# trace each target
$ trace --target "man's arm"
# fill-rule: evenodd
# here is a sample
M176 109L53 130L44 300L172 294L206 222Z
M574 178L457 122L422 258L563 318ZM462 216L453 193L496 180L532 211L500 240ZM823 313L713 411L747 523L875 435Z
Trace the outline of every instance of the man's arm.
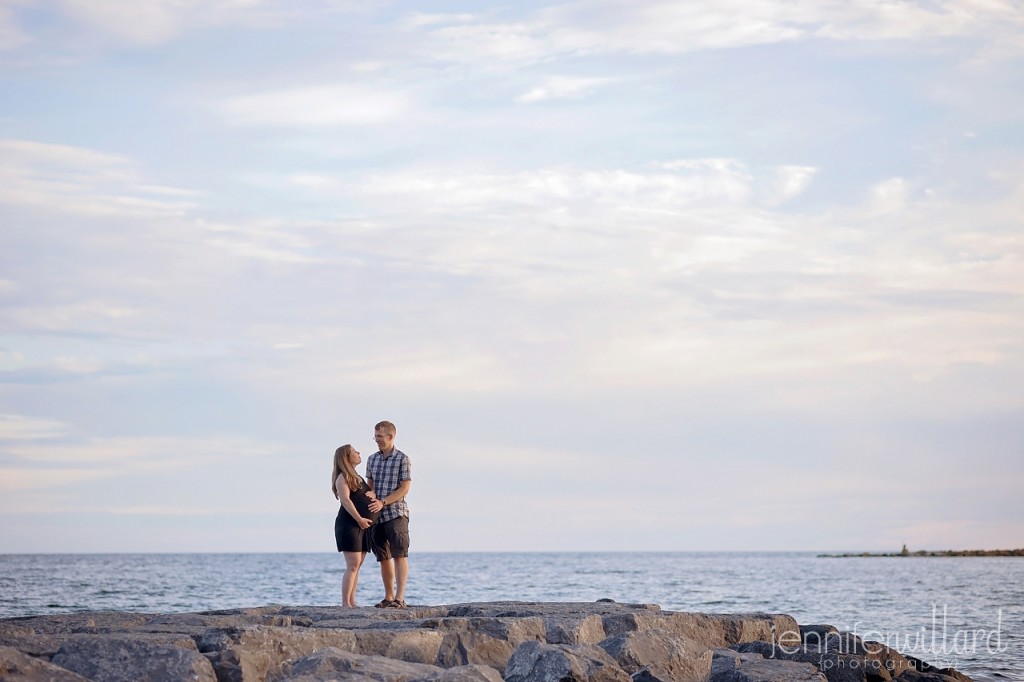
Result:
M399 486L390 494L384 498L381 499L384 505L391 504L405 498L411 487L411 480L405 480L400 482Z

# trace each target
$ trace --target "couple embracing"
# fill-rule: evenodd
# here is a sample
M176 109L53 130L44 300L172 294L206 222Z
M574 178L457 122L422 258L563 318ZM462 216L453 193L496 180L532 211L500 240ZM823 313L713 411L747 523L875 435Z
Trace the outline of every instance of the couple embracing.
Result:
M379 450L368 458L365 480L354 469L361 461L360 453L350 445L340 447L335 451L332 481L333 492L342 504L334 525L338 551L344 553L346 568L342 582L343 604L354 608L359 571L368 551L372 551L379 563L386 596L376 607L405 608L405 590L408 574L409 533L408 528L409 512L405 497L411 486L411 464L408 456L394 446L396 426L387 420L375 425L374 438Z

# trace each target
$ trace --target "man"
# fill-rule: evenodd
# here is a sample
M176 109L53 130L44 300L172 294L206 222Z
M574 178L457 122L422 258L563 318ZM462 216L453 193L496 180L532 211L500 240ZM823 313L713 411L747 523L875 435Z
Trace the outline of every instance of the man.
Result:
M374 489L376 497L369 507L372 513L381 512L377 522L371 529L371 548L380 566L382 579L385 589L385 597L376 607L406 608L404 599L408 572L409 529L409 511L405 498L411 487L411 464L407 455L396 448L394 442L397 430L394 424L388 421L382 421L375 426L374 438L379 450L368 458L366 482Z

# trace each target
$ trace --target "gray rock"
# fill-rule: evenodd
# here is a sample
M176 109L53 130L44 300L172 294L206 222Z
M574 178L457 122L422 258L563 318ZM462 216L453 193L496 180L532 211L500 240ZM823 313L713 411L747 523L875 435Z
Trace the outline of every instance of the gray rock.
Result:
M825 677L813 664L760 658L745 658L743 659L733 659L737 664L735 668L729 669L720 669L709 678L709 682L827 682Z
M624 604L604 602L489 602L485 603L457 604L446 607L448 617L502 617L506 618L541 617L554 617L585 616L593 614L604 616L627 613L648 612L661 613L661 609L658 605L640 604Z
M333 630L255 625L228 629L215 628L207 631L198 639L198 649L208 657L216 672L220 682L258 682L270 675L279 674L292 661L327 647L331 647L353 652L357 651L356 635L350 630Z
M216 682L217 678L209 661L196 650L194 643L190 639L191 649L150 638L129 638L121 636L85 636L68 640L60 648L51 662L56 665L76 673L95 682L186 682Z
M760 640L782 642L788 644L800 644L799 626L792 617L782 614L705 614L699 613L665 612L661 617L651 618L636 614L617 617L611 624L606 617L605 627L608 634L619 634L625 630L652 627L663 629L692 643L708 648L725 648L735 644ZM629 628L634 622L637 627Z
M493 667L482 665L468 665L445 669L426 678L417 678L416 682L502 682L502 676Z
M736 670L742 665L743 661L758 660L764 657L757 653L743 653L730 649L713 649L712 666L710 676L713 677L717 674Z
M665 614L657 611L635 611L602 615L603 626L607 637L664 626Z
M582 616L575 615L568 617L550 617L544 618L546 638L547 643L582 644L597 644L605 638L606 634L601 616L596 614Z
M644 668L632 674L630 679L634 682L677 682L677 680L669 669L661 664L656 664ZM706 676L698 679L702 682L707 679Z
M601 642L600 647L614 659L623 670L633 675L634 680L643 679L648 680L701 681L706 680L711 670L713 654L711 650L674 636L664 630L653 629L640 632L631 632L611 637Z
M441 632L419 629L400 629L396 630L380 629L368 629L354 632L355 644L353 651L365 655L378 655L402 661L434 665L445 637Z
M20 629L27 628L38 634L99 634L124 631L138 626L153 618L154 614L142 614L123 612L88 612L18 618L1 622L11 624Z
M897 677L906 671L915 669L914 664L898 652L878 642L866 641L850 633L828 633L822 646L805 645L804 652L812 654L827 652L839 657L822 657L822 669L827 675L829 669L852 669L856 671L858 667L869 677L873 675L885 680Z
M297 659L291 665L286 674L268 676L268 682L275 682L279 680L293 682L311 682L315 680L374 680L380 682L403 682L426 679L443 671L433 666L396 660L374 655L367 656L329 647Z
M592 645L581 645L549 644L538 642L528 642L519 646L512 655L505 670L504 679L508 682L630 682L631 678L603 649Z
M896 678L897 682L962 682L967 677L953 669L948 668L944 669L933 669L927 672L914 670L906 671Z
M821 641L816 635L809 638L810 643L795 647L778 645L767 642L753 642L735 645L739 652L759 654L765 658L814 664L831 682L864 682L868 680L889 680L914 666L897 652L876 642L864 642L858 637L845 633L827 633Z
M497 670L504 670L515 648L527 641L545 641L546 629L543 619L535 617L469 617L442 619L438 621L429 620L422 623L422 627L436 628L445 634L435 662L445 668L471 664L489 665Z
M88 679L66 669L26 654L13 648L0 646L0 680L7 682L88 682Z
M37 634L39 635L0 635L0 645L16 649L30 656L51 659L57 652L62 644L74 636L64 635Z
M799 645L802 641L800 628L793 617L783 614L751 613L749 614L728 614L712 615L711 618L720 622L726 641L727 645L753 641L768 641L783 645Z
M952 668L939 668L913 656L903 657L912 665L912 669L901 672L896 678L903 682L971 682L969 677ZM927 675L937 676L931 678Z
M0 621L0 638L5 637L28 637L38 634L35 629L27 625L18 624L21 619L11 619L13 620Z
M802 641L805 646L820 646L828 635L838 635L839 631L834 626L826 624L814 624L810 625L800 625L800 632Z

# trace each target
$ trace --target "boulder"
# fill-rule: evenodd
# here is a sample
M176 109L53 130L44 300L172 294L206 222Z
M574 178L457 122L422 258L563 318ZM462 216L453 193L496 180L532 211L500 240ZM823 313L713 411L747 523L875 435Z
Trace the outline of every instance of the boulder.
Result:
M730 649L714 649L710 674L712 678L717 674L736 670L742 665L744 661L758 660L764 657L757 653L743 653Z
M952 669L935 669L925 672L914 670L906 671L896 678L897 682L962 682L966 676ZM949 671L953 674L947 674L943 671Z
M217 677L209 660L197 651L193 642L190 648L147 638L116 636L85 636L70 639L63 644L51 660L52 664L73 672L91 680L107 682L217 682Z
M493 667L482 665L467 665L444 669L425 678L419 678L414 682L502 682L502 676Z
M138 626L153 618L155 614L144 614L121 612L94 611L86 612L16 618L8 621L1 621L5 624L11 624L20 629L28 629L37 634L99 634L124 631Z
M31 656L11 647L0 646L0 680L7 682L88 682L87 678L38 658Z
M787 615L755 613L751 614L714 614L665 612L657 614L633 613L616 614L604 619L605 631L610 635L656 627L667 631L678 637L705 648L726 648L734 644L762 640L791 644L800 644L800 627L793 618Z
M813 665L808 663L749 657L732 659L736 667L726 667L718 668L714 674L709 677L709 682L827 682L826 677Z
M817 646L822 644L828 635L838 635L839 631L834 626L826 624L813 624L809 625L800 625L801 640L804 645Z
M849 633L829 632L824 627L818 632L805 636L805 643L799 646L780 645L762 641L734 645L739 652L755 653L769 659L811 663L824 673L830 682L843 682L888 681L913 668L913 664L897 652L877 642L866 642Z
M16 649L30 656L51 659L57 652L64 642L75 637L75 635L61 635L39 634L37 635L0 635L0 645Z
M937 676L950 679L956 682L971 682L970 678L962 673L952 668L939 668L912 656L903 656L911 665L913 669L901 672L898 678L901 682L932 682L932 678L928 678L927 675ZM943 679L933 678L938 682L947 682L947 680Z
M472 664L488 665L498 670L504 670L514 650L525 641L545 641L546 627L543 619L535 617L468 617L425 621L420 626L437 629L445 634L438 652L436 663L444 668Z
M330 647L328 647L297 659L291 663L287 672L269 675L268 682L284 681L293 682L307 682L338 679L351 680L373 680L381 682L402 682L427 679L441 671L434 666L390 659L382 656L372 655L368 656Z
M605 638L606 634L601 616L594 614L582 616L575 615L568 617L550 617L544 618L545 630L545 638L548 643L581 644L597 644Z
M198 640L198 650L206 655L215 669L220 682L260 682L269 675L278 674L292 661L321 649L329 647L353 652L357 649L355 633L348 630L323 630L307 628L279 627L257 625L247 627L223 629L213 628L205 632Z
M505 682L630 682L631 678L602 648L591 645L548 644L534 641L522 644L514 652L508 662L504 675Z
M609 614L602 616L602 622L606 637L610 637L628 632L640 631L657 627L664 627L666 614L656 611L635 611Z
M445 636L442 632L420 629L381 629L354 630L355 644L352 651L365 655L378 655L402 661L435 665Z
M641 632L630 632L608 638L599 645L617 662L620 667L636 679L704 682L710 673L713 655L711 650L673 636L665 630L652 629ZM637 673L642 673L639 679Z

